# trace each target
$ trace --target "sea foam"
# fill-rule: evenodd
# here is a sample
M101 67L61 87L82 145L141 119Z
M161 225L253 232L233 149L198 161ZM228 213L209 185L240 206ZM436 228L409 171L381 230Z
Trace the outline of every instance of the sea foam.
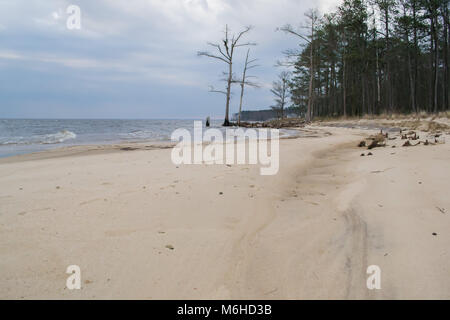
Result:
M36 135L28 137L10 137L4 140L5 141L0 140L0 145L19 145L40 144L56 144L64 142L68 140L74 139L78 136L76 134L67 130L63 130L56 133L41 135Z

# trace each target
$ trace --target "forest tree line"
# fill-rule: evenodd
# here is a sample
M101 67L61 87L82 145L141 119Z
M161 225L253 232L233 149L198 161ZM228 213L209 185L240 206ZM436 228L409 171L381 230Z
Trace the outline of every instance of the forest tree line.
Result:
M300 50L285 50L286 60L281 64L289 66L293 71L288 84L292 103L309 120L316 116L361 116L369 114L392 113L437 112L449 110L449 0L344 0L335 12L319 16L317 11L311 10L306 14L307 24L299 30L287 25L279 29L300 38Z

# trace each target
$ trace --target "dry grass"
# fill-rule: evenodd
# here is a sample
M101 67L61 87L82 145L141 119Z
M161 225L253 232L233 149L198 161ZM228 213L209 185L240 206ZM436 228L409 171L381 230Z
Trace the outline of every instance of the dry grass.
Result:
M450 132L450 111L434 114L430 114L425 112L409 114L390 114L392 115L383 114L371 116L357 117L351 117L327 118L315 119L315 122L319 123L326 122L334 122L355 123L355 125L363 123L372 123L380 126L389 127L395 127L412 130L418 130L431 133L442 132Z
M430 118L430 119L434 120L439 118L443 118L450 119L450 111L441 112L437 113L428 113L423 111L418 113L411 113L407 114L395 113L390 114L388 113L384 113L373 115L365 115L361 117L359 116L348 116L346 117L342 116L336 117L329 116L321 117L315 117L314 121L320 122L335 121L341 121L345 120L350 121L365 119L363 120L406 120L417 119L417 120Z

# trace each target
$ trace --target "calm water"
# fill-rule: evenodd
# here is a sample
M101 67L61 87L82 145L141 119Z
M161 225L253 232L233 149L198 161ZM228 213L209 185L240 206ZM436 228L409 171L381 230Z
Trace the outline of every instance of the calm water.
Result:
M64 146L90 144L109 144L121 142L160 141L170 141L170 137L173 131L179 128L185 128L192 132L195 120L96 120L66 119L62 120L52 119L47 120L37 119L0 119L0 157L4 157L33 152ZM221 127L222 121L218 120L212 120L211 127L219 128L223 130ZM282 134L288 135L293 133L286 130Z

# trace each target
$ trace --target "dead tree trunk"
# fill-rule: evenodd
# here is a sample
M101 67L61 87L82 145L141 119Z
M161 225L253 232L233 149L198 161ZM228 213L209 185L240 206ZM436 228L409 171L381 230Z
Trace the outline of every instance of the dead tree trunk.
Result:
M233 82L233 59L234 53L236 48L244 46L254 45L256 44L248 42L246 43L239 43L243 35L249 32L253 28L250 26L246 27L245 29L236 35L230 37L228 25L226 25L225 32L225 36L222 40L222 44L210 43L207 44L217 49L218 53L214 54L205 51L197 52L198 56L204 56L219 60L227 64L228 66L226 94L226 102L225 117L224 121L223 126L230 126L229 116L231 93L231 86ZM221 91L216 91L212 90L212 92L216 92L225 93Z
M256 60L257 59L249 60L249 57L250 49L248 49L244 66L244 68L241 82L239 81L241 88L240 100L238 118L238 126L240 126L241 120L241 116L243 101L245 86L246 85L254 87L258 87L259 86L255 83L248 81L248 78L252 77L246 74L248 70L257 66L253 64Z

